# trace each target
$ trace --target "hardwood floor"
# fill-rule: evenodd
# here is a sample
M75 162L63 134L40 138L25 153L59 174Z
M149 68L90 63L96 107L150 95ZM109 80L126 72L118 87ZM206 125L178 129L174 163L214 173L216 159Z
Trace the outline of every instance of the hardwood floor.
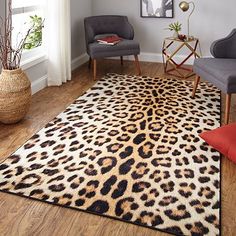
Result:
M4 193L0 193L0 236L33 235L54 236L67 235L88 236L163 236L168 234L111 219L60 207ZM30 138L34 134L39 130L94 84L93 77L93 72L88 70L87 65L83 65L73 73L73 80L60 87L50 87L43 90L34 95L31 108L25 120L15 125L0 125L0 162L2 161ZM222 235L232 236L236 234L236 166L223 157L222 160ZM134 63L130 62L124 62L124 66L120 65L119 61L108 60L98 61L97 68L97 79L107 73L136 74ZM153 63L141 62L142 74L154 77L164 77L162 64ZM232 101L232 110L230 120L236 122L236 96L234 95Z

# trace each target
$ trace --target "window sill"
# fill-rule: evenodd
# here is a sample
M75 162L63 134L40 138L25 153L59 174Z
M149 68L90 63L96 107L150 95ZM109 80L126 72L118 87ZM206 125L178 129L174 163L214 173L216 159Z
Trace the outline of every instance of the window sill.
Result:
M43 62L47 59L46 54L42 53L41 54L31 57L28 59L23 60L21 64L21 68L24 70L26 70L34 66Z

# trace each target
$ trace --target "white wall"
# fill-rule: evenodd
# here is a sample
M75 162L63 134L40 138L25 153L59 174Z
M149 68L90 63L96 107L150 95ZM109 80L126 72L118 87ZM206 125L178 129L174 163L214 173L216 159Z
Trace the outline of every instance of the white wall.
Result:
M88 56L86 54L85 44L84 27L84 18L92 15L92 0L71 0L71 21L72 41L72 69L76 68L87 61L88 60Z
M88 16L91 16L92 12L92 5L91 0L71 0L71 20L72 40L72 59L75 59L85 53L85 46L84 27L84 18Z
M172 19L140 18L140 0L130 0L126 1L116 0L93 0L92 5L93 15L108 14L119 14L128 16L135 29L135 38L140 41L141 47L141 51L144 53L154 53L160 56L161 52L163 38L167 36L171 36L171 32L164 30L168 25L169 23L177 21L183 23L183 33L187 34L187 17L189 13L183 13L178 7L180 0L174 0L174 18ZM196 7L195 11L191 19L191 34L192 34L200 39L204 57L210 55L209 49L212 41L226 35L234 28L236 28L236 17L235 13L236 5L236 0L194 0Z

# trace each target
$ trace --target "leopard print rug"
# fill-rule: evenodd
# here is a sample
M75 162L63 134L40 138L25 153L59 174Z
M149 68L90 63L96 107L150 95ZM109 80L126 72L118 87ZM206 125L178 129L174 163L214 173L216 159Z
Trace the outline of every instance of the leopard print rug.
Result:
M220 94L217 89L204 83L200 85L195 99L191 98L192 82L170 79L128 76L113 74L109 74L102 79L93 87L43 128L12 155L0 165L0 190L43 201L129 222L178 235L220 235L220 155L199 138L198 134L204 130L213 129L220 126Z

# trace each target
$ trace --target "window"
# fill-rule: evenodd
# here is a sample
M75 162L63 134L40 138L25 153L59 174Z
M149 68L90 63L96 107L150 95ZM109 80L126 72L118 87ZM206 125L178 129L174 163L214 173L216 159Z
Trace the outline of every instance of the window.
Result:
M12 37L12 43L13 47L19 44L27 32L32 23L36 22L35 27L39 22L44 20L44 1L34 0L12 0L12 24L13 28ZM27 39L24 49L22 58L23 64L24 61L36 56L45 54L43 44L43 34L42 30L33 30Z

